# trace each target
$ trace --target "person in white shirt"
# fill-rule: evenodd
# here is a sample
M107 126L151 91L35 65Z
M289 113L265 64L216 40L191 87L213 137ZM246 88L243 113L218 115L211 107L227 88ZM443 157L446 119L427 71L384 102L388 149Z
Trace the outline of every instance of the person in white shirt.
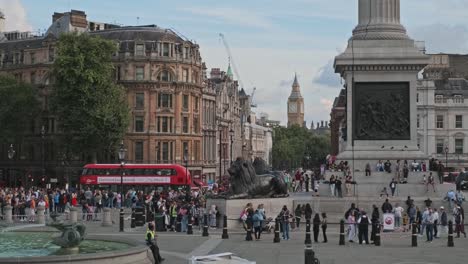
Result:
M439 214L437 210L438 209L434 209L433 215L434 223L434 228L433 226L434 232L434 238L439 238L440 236L438 232L438 225L440 221L439 220Z
M404 210L398 203L394 209L395 225L395 227L399 227L401 226L401 222L402 214Z

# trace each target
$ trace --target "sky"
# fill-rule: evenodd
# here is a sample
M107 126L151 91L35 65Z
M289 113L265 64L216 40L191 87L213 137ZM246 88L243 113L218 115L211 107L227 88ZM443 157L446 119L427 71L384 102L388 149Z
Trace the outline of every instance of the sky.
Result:
M51 23L53 12L65 12L71 9L84 10L91 21L133 25L155 24L165 28L171 28L200 45L203 59L209 68L220 68L226 71L228 64L228 55L218 34L223 32L229 45L242 82L247 93L251 93L255 86L257 89L253 100L258 106L255 111L259 114L267 113L271 119L287 122L287 101L295 73L297 73L305 103L305 118L309 127L312 121L329 120L332 103L342 86L340 77L333 72L333 58L346 48L347 42L357 22L357 0L230 0L180 0L176 1L146 0L129 1L121 0L0 0L0 8L5 13L7 30L45 31ZM427 52L468 53L468 0L401 0L402 22L414 40L426 41Z

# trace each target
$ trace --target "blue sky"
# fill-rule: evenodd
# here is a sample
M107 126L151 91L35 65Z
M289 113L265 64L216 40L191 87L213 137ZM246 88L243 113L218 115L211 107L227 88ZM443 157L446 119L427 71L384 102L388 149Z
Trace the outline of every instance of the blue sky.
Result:
M7 15L7 29L34 30L44 30L50 25L53 12L62 12L76 9L86 11L89 20L127 25L146 24L156 24L162 27L173 28L188 38L200 44L203 58L209 68L217 67L225 69L229 60L218 34L223 33L227 38L246 90L250 92L254 86L258 88L254 100L258 104L257 113L266 112L271 118L286 122L286 102L295 71L297 72L305 102L306 119L309 125L311 121L328 120L331 105L341 86L339 78L333 73L332 64L333 58L344 49L357 20L357 0L249 0L222 1L206 0L180 0L176 1L144 0L131 1L116 0L0 0L0 7ZM417 40L425 40L429 52L468 53L468 0L401 0L402 22L408 30L411 37Z

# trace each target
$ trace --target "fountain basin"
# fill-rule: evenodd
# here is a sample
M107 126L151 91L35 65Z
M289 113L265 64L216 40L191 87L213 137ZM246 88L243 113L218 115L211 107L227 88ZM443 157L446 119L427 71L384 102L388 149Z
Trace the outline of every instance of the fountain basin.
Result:
M88 235L85 241L80 245L78 250L65 250L51 243L52 239L58 233L44 232L8 232L0 234L0 263L4 264L23 263L52 263L56 264L67 263L97 263L104 264L109 263L116 264L120 263L125 264L135 263L140 264L153 263L152 252L144 243L129 239L125 237L106 235Z

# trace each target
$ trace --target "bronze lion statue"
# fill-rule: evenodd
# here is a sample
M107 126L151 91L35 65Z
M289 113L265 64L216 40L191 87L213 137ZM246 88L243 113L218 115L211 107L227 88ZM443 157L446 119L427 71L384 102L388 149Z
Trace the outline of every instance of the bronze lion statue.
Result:
M251 161L245 160L239 157L231 166L228 170L230 177L230 188L228 192L222 195L229 199L254 198L277 197L284 197L288 196L288 189L283 176L282 172L266 172L265 162L260 160L256 160L255 164L258 165L255 169ZM266 173L264 174L257 175L256 171Z

